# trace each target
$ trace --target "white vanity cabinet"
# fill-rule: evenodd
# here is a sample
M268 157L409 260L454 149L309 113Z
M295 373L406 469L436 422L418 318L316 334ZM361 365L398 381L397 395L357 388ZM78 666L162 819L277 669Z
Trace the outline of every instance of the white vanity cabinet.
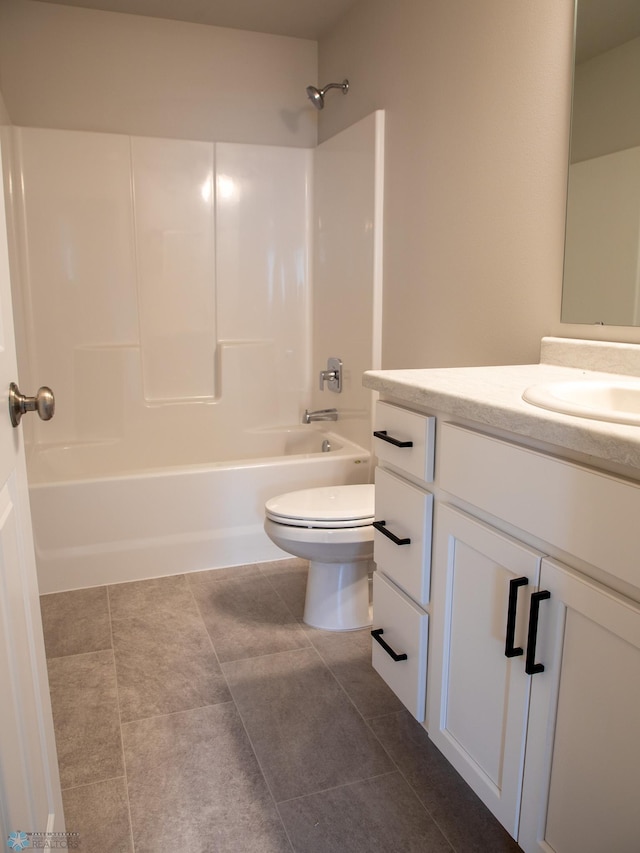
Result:
M601 853L605 850L626 853L640 850L640 735L640 604L604 585L606 576L640 588L637 524L640 517L640 485L480 433L445 423L439 431L436 470L438 479L432 588L428 693L429 736L527 853Z
M427 667L428 617L426 609L429 602L433 500L426 484L433 479L435 418L385 403L378 403L376 408L375 449L379 462L375 482L374 559L376 563L373 597L372 663L374 667L418 721L424 722Z

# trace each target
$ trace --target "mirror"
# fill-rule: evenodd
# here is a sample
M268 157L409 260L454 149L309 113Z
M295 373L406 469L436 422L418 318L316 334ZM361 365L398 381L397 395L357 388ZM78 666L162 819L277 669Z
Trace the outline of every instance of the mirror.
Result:
M577 0L574 84L563 290L561 321L567 323L640 326L640 0Z

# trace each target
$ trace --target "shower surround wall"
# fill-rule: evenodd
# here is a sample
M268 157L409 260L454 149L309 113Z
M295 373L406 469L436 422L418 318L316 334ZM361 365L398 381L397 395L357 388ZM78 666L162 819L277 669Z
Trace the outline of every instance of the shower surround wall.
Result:
M3 158L11 152L13 227L12 281L19 343L20 382L26 392L49 383L57 395L57 416L46 424L33 417L23 420L40 588L47 592L280 558L285 556L263 533L263 502L274 494L310 486L369 482L371 395L360 387L360 372L378 365L383 115L377 112L345 131L321 151L243 144L197 142L66 131L14 128L3 134ZM329 354L344 358L346 382L341 395L312 391ZM303 409L337 406L340 419L326 435L321 424L301 425ZM324 437L329 439L332 453L319 452ZM310 270L316 233L315 283ZM323 188L312 205L312 184Z
M327 356L339 356L344 363L343 392L339 398L314 384L312 399L313 409L337 404L341 411L340 433L353 441L368 448L371 438L371 392L362 386L363 371L381 368L382 306L382 270L384 151L384 111L378 110L318 146L314 158L314 204L315 240L313 268L313 367L318 370L325 367Z
M32 445L89 446L103 454L113 472L242 457L242 431L296 423L308 399L308 344L310 333L309 216L312 151L245 144L196 142L24 128L15 130L14 163L23 191L21 216L26 253L23 279L29 369L20 376L25 386L48 384L56 391L57 415L51 423L30 422Z

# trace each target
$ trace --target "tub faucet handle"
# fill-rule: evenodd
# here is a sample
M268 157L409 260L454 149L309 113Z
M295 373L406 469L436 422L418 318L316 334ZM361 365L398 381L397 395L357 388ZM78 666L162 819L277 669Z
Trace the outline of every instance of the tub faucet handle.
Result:
M342 362L340 358L330 357L327 362L327 369L319 372L319 389L324 391L324 383L328 382L328 389L336 393L340 393L342 389Z

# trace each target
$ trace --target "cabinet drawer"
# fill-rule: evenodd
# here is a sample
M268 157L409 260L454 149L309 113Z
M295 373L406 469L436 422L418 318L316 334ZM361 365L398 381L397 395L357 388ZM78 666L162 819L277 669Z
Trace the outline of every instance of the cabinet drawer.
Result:
M423 722L425 717L428 626L428 615L390 582L376 571L373 577L374 630L382 629L381 638L394 652L407 655L405 660L396 661L388 651L374 638L372 645L372 661L373 667L418 721Z
M426 482L432 482L434 474L434 456L435 418L409 411L388 403L378 402L376 406L374 451L378 459L404 471Z
M375 475L375 522L383 526L374 530L374 559L378 568L421 605L429 601L433 500L432 495L383 469L377 467Z
M439 483L444 490L537 537L541 540L581 559L636 587L640 587L640 573L638 569L636 532L640 515L640 485L567 461L445 422L439 436Z

